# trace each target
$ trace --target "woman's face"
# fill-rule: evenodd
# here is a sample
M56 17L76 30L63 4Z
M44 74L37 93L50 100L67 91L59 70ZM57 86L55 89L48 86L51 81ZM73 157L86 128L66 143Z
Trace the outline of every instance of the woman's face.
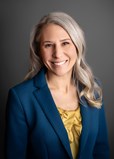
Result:
M77 53L76 48L67 32L61 27L58 25L52 24L48 24L48 25L44 27L41 33L40 46L40 55L44 64L47 68L48 70L48 74L54 74L58 76L70 75L71 77L72 69L76 61L77 57Z

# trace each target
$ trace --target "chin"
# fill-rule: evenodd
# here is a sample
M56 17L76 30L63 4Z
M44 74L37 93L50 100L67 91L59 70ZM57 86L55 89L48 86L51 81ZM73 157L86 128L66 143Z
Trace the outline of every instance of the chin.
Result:
M61 77L67 75L67 76L71 74L70 71L64 71L66 70L61 71L59 70L57 71L53 71L53 75L54 74L59 77Z

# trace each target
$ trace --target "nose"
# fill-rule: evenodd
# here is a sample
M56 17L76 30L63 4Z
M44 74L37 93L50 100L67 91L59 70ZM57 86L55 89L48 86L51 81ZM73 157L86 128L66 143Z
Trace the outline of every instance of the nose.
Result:
M60 58L62 56L63 52L63 50L61 46L57 44L54 45L53 57L56 58Z

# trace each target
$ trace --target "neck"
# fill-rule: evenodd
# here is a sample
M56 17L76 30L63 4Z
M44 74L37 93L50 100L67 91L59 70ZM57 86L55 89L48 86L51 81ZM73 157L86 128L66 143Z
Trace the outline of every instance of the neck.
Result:
M69 76L67 75L63 76L59 76L52 74L51 74L47 72L46 77L47 82L50 89L57 90L64 92L64 93L68 93L70 89L73 85L72 81L71 80L71 75Z

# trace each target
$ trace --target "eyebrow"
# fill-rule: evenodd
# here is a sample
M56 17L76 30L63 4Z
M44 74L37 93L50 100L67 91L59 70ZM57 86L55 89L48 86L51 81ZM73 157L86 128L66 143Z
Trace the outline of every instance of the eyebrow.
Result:
M60 40L61 42L69 40L67 41L71 40L70 41L72 40L69 38Z
M63 39L59 41L62 42L69 40L67 41L71 41L70 37L69 39ZM46 40L48 41L44 41L43 44L48 43L53 43L53 41Z

